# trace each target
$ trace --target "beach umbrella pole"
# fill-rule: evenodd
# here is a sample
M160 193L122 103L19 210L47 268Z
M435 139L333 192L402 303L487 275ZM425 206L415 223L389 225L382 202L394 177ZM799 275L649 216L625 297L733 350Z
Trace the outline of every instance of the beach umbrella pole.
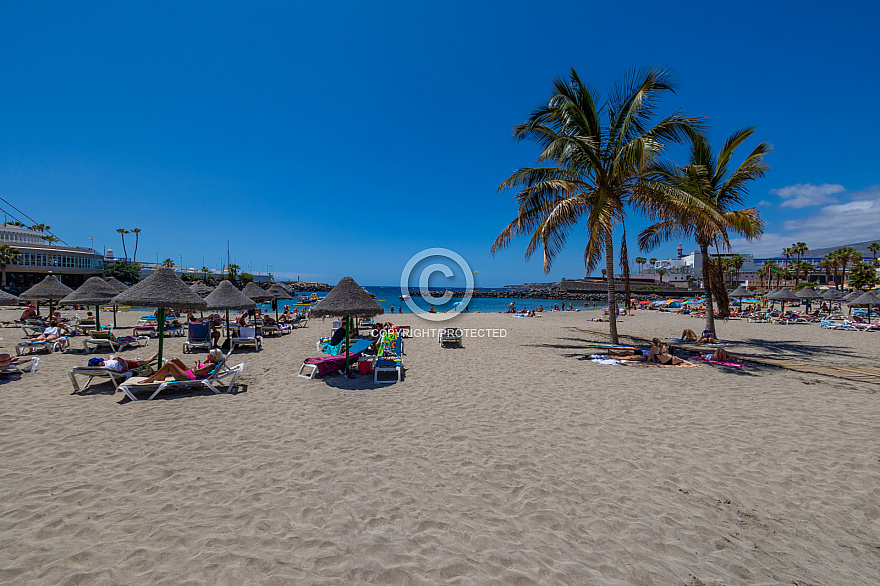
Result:
M158 349L158 364L161 369L162 364L163 352L163 338L164 334L165 312L165 307L159 307L157 319L158 323L158 333L159 331L158 342L159 346Z
M345 365L346 363L345 373L346 377L350 377L349 368L350 370L349 359L350 337L350 316L346 316L346 358Z
M230 342L230 347L231 349L230 335L229 314L229 310L227 307L226 312L226 326L227 342Z
M100 315L99 306L97 305L95 306L96 310L95 318L96 320L96 326L98 331L102 330L101 329L100 320Z
M114 329L118 327L117 324L117 306L113 305L113 325Z

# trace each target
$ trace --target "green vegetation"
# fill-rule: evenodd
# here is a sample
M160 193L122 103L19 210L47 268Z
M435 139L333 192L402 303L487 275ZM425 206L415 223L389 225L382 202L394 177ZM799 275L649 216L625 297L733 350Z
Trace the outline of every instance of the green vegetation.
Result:
M639 244L643 250L650 250L665 241L693 237L700 248L706 297L706 328L714 332L715 299L719 299L719 313L723 316L729 313L724 277L721 264L709 258L709 247L729 249L729 233L739 234L750 240L759 237L763 232L764 223L755 208L733 209L743 204L749 182L765 175L768 168L763 158L772 149L767 141L760 143L737 168L728 173L732 157L736 149L754 133L754 128L750 127L734 132L726 141L717 155L713 155L708 139L701 134L691 132L691 147L687 166L682 167L667 161L648 166L641 189L655 193L663 204L644 210L656 222L640 233Z
M872 263L862 261L853 265L850 271L850 278L849 282L852 287L856 289L869 289L877 285L880 281L876 275L876 270Z
M517 189L518 212L516 217L497 237L491 248L493 254L508 246L514 237L530 236L525 256L529 258L537 249L543 251L544 272L549 272L555 257L564 247L570 232L584 220L589 235L583 256L587 272L595 270L604 253L609 311L613 316L617 309L615 288L613 235L615 228L622 228L628 204L640 211L651 208L650 194L644 195L637 188L642 169L659 156L666 144L683 140L703 120L686 117L676 112L652 125L659 98L675 88L670 73L660 68L636 70L619 83L605 100L583 82L573 68L568 79L556 78L550 100L536 108L526 122L515 126L514 139L534 141L542 150L537 161L544 166L519 169L500 185L500 189ZM611 343L619 344L616 319L609 322Z
M126 284L131 285L140 281L140 272L141 268L139 263L125 260L121 260L105 265L104 270L105 277L113 277Z
M12 264L16 264L21 255L21 254L16 248L6 245L0 245L0 271L2 271L2 281L0 283L4 288L6 285L6 266Z

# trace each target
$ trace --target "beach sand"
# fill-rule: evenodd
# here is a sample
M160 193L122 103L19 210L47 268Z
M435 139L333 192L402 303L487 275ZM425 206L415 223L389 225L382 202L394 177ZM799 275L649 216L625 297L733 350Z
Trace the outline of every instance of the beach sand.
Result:
M306 380L295 376L304 358L316 355L315 338L329 333L330 321L317 320L285 337L267 339L263 352L237 351L230 362L246 364L237 389L230 395L179 393L153 401L129 402L108 383L74 395L66 372L88 358L74 353L43 356L38 371L0 384L0 577L3 583L86 584L146 583L307 584L877 584L880 580L880 407L879 386L770 368L651 368L594 364L584 344L608 339L576 328L607 329L608 324L588 321L597 312L563 312L525 320L502 314L467 314L442 325L506 330L506 337L465 337L462 349L442 349L432 336L406 339L403 382L376 386L369 377ZM781 326L733 321L717 325L720 337L738 342L725 348L736 356L779 354L829 364L876 365L880 334L821 330L817 325ZM677 337L685 326L700 331L700 319L638 311L620 322L622 334ZM0 349L9 353L21 336L20 329L0 329ZM438 327L413 315L382 317L418 328ZM194 359L181 353L182 337L166 343L166 355ZM146 358L157 350L154 339L148 348L122 353ZM138 314L126 313L121 319L131 326Z

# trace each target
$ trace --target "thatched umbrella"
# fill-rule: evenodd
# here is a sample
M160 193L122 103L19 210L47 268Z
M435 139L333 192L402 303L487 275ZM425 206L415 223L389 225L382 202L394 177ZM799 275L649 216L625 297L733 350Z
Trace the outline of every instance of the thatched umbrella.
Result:
M809 313L811 306L812 300L821 298L821 295L815 290L811 287L807 286L796 292L797 297L803 300L806 300L806 308Z
M754 294L744 286L741 285L727 295L728 297L739 298L745 298L750 297Z
M83 305L87 306L94 305L96 312L96 326L100 331L100 305L111 302L119 293L117 289L99 277L95 276L88 279L77 289L59 301L59 305Z
M770 295L768 295L768 299L775 301L780 301L782 305L781 311L784 311L784 305L785 301L801 301L792 289L786 287L779 290L775 292Z
M4 291L0 290L0 306L15 306L20 304L19 298Z
M250 309L255 308L256 303L241 292L229 280L224 280L204 299L207 304L207 309L226 309L226 326L227 340L230 340L229 325L229 309Z
M105 278L105 281L112 286L119 292L125 291L129 286L121 282L113 276ZM117 327L116 318L117 320L117 306L113 304L113 310L114 328Z
M243 294L257 303L273 300L273 295L264 290L260 287L255 282L251 281L241 291ZM254 312L254 319L256 325L256 312Z
M346 317L346 363L345 370L347 377L349 372L349 360L348 349L350 345L350 317L355 316L370 317L384 313L384 309L362 288L350 277L344 277L338 283L323 299L312 308L311 314L318 317L335 316L340 315Z
M49 317L51 321L53 310L53 302L62 299L74 291L62 283L53 274L49 273L41 282L33 286L20 295L19 298L28 301L49 301Z
M279 283L275 283L268 288L265 292L272 295L272 300L275 306L276 322L278 318L278 308L277 301L283 299L293 299L293 297L289 291Z
M851 306L867 305L868 307L867 315L868 323L871 323L871 306L880 306L880 296L873 290L869 290L860 295L847 303Z
M835 289L829 289L822 294L821 293L821 297L826 300L835 301L839 301L843 298L840 292Z
M851 304L850 302L856 299L862 295L862 291L854 290L848 294L843 297L843 300L847 302L847 304Z
M215 289L199 281L190 286L191 290L203 297L205 297Z
M205 301L189 289L183 281L175 275L171 269L166 267L159 267L148 277L118 295L112 302L116 305L128 305L159 308L157 318L159 337L159 344L158 357L160 366L162 360L165 317L165 309L169 307L178 307L182 309L205 309L207 305Z

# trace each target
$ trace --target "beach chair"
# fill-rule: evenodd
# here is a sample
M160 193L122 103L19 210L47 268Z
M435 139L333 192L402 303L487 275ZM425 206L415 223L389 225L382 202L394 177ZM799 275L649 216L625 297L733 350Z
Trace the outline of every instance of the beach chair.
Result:
M69 341L67 337L60 337L51 341L42 341L38 342L25 340L16 344L16 355L20 356L24 354L30 354L37 351L46 350L50 353L64 351L69 345Z
M307 327L309 319L303 315L298 315L289 325L293 328L303 328Z
M105 346L109 347L112 352L117 352L128 347L147 346L149 342L149 336L131 336L117 337L110 330L94 332L91 337L83 340L83 349L86 354Z
M240 345L245 344L253 344L258 352L261 350L262 342L262 336L258 335L255 326L243 326L239 328L239 332L237 336L231 338L230 352L235 349L236 344Z
M275 336L281 334L281 327L278 325L261 325L261 331L264 336Z
M447 345L453 345L460 348L462 345L462 333L460 329L452 327L448 328L441 328L438 334L438 340L441 347L445 347Z
M0 365L0 375L17 374L23 375L27 372L36 372L40 358L35 356L31 356L24 359L14 358L7 364Z
M133 376L135 371L131 370L124 372L120 372L107 368L99 366L92 367L86 366L81 367L74 367L69 372L69 377L72 383L75 393L87 389L94 378L108 378L113 384L114 388L118 390L120 382L123 383ZM85 384L81 388L76 377L77 375L89 377Z
M187 341L183 342L183 352L186 353L193 349L204 349L211 350L213 342L209 323L199 323L190 323L189 325Z
M136 393L152 391L150 395L146 400L151 400L165 389L175 389L200 387L211 390L216 394L229 393L234 387L237 379L244 367L243 362L231 368L227 366L227 361L231 352L205 377L194 380L164 381L146 384L138 384L149 377L133 377L117 388L133 401L138 401ZM225 385L225 391L221 390Z
M374 384L388 384L402 381L403 366L402 363L403 343L399 335L395 333L385 333L381 338L377 345L378 351L377 357L373 367L374 377ZM395 373L397 379L379 380L380 373Z
M323 356L318 358L309 358L304 361L297 375L298 377L310 379L314 379L316 375L323 377L334 372L344 375L344 371L347 354L350 365L355 364L360 360L360 353L348 352L344 354Z

